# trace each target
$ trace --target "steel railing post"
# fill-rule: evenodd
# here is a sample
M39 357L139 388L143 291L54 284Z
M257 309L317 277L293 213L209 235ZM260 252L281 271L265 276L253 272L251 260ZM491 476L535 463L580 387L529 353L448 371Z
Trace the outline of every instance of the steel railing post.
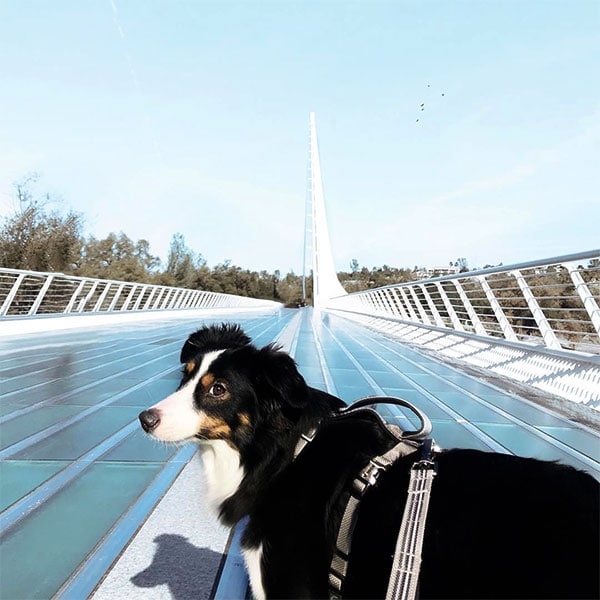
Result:
M146 301L142 310L149 310L150 308L151 303L155 294L157 290L157 286L152 286L151 289L150 293Z
M4 301L0 310L0 316L5 316L8 312L9 308L15 297L22 282L25 277L25 273L20 273L13 284L10 291Z
M100 312L102 305L104 302L107 296L112 284L109 282L102 282L105 283L105 287L101 293L99 298L93 308L92 312Z
M428 305L434 318L435 324L440 327L446 327L446 326L440 314L424 284L421 284L420 287L422 291Z
M413 286L409 286L409 290L416 306L419 312L421 318L421 322L425 324L431 324L431 321L420 301Z
M126 311L134 296L136 290L138 286L137 284L132 284L129 292L123 304L120 309L120 311Z
M54 278L54 275L48 275L29 311L28 310L28 315L32 315L36 314Z
M402 298L397 288L393 288L390 290L392 294L393 293L400 316L405 320L410 320L409 316L406 309Z
M99 282L98 281L94 281L92 285L92 286L87 294L79 303L77 308L77 312L80 313L84 311L85 306L90 299L91 299L97 288Z
M477 314L459 280L455 279L451 281L457 290L460 299L469 317L477 335L489 336Z
M125 284L123 283L118 286L118 287L116 292L107 310L109 312L113 311L118 301L120 295L123 289Z
M464 328L454 308L451 303L449 298L440 282L436 282L436 286L439 292L454 329L460 331L464 331Z
M591 322L599 337L600 337L600 309L589 288L583 279L575 263L564 263L563 266L567 269L577 292L590 318Z
M158 288L158 294L156 299L152 305L152 310L155 310L160 308L160 303L163 296L166 290L165 288L161 287Z
M510 341L519 341L500 304L488 282L483 275L477 277L483 289L492 310L505 338Z
M559 349L562 347L538 302L520 270L514 270L510 272L515 278L527 303L529 309L537 325L545 344L549 348Z
M73 293L68 303L63 312L66 314L72 312L73 307L77 299L81 293L85 284L85 280L82 279L76 289Z
M400 316L400 314L397 308L395 300L392 293L390 289L384 289L383 292L385 296L390 310L393 315Z
M402 298L410 316L410 320L415 322L419 322L419 318L415 312L412 304L408 298L407 291L406 293L406 289L403 285L402 287L398 288L402 297Z

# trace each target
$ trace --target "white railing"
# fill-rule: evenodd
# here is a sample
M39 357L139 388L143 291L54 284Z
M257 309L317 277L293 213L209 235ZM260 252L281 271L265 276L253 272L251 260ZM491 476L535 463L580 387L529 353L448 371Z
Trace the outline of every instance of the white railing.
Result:
M211 292L166 286L73 276L56 273L44 273L0 268L0 320L15 317L32 317L41 315L114 313L211 308L247 308L274 307L279 305L272 301Z
M388 286L354 293L330 300L326 309L350 318L379 331L432 351L451 360L460 360L474 366L600 410L600 249L589 252Z
M568 349L600 354L600 249L588 252L543 260L399 284L358 292L331 300L328 307L367 314L386 316L407 322L512 341L545 346L550 349Z

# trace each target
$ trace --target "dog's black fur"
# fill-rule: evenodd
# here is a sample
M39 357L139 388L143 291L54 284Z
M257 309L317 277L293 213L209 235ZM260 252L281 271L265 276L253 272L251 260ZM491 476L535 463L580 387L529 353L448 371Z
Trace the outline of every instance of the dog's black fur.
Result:
M237 326L206 327L191 335L182 350L181 359L186 365L180 389L191 379L207 351L226 349L209 365L209 380L221 382L228 392L215 400L197 380L194 395L195 410L222 424L216 429L202 428L201 440L222 439L238 453L244 476L235 492L219 505L221 520L230 526L246 515L249 519L241 543L246 550L262 546L261 581L253 580L254 594L271 598L327 598L327 578L334 542L351 481L370 458L386 451L393 442L369 411L329 419L343 404L338 398L307 386L290 356L270 346L258 350ZM455 449L439 453L425 532L419 592L420 598L595 598L599 597L599 484L590 476L565 465L481 451ZM342 592L346 598L385 598L413 458L409 456L398 460L362 500L353 539L348 574ZM293 461L293 452L300 435L320 423L316 438ZM140 416L145 429L154 433L154 418L160 417L160 409L151 409ZM151 425L146 415L154 411Z

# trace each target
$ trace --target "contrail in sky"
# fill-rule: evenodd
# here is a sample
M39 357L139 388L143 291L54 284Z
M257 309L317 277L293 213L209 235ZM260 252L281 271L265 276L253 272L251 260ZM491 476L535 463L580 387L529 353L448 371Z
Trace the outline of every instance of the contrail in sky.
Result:
M123 50L134 86L140 98L144 96L140 83L133 65L133 62L131 56L127 50L125 33L121 24L117 7L114 0L109 0L112 10L114 23L120 36L122 42ZM146 106L145 117L147 125L151 135L154 148L160 163L163 164L162 153Z

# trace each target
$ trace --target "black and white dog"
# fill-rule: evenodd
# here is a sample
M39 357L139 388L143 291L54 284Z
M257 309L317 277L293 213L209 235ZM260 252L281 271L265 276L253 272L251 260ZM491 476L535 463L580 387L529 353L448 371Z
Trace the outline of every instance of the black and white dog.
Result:
M255 598L322 598L328 596L328 572L334 544L350 483L371 458L390 449L390 439L367 410L347 419L329 418L343 406L342 400L307 386L291 358L272 345L257 349L237 325L205 326L191 335L182 348L183 377L177 392L140 414L141 427L154 438L168 442L194 441L200 445L210 496L224 525L233 525L245 516L249 517L241 543ZM439 452L426 526L419 589L420 598L599 598L599 485L591 476L567 466L506 455L458 449ZM354 533L347 576L341 593L348 598L385 598L413 457L399 458L362 500ZM294 460L294 451L302 434L318 426L316 438Z

